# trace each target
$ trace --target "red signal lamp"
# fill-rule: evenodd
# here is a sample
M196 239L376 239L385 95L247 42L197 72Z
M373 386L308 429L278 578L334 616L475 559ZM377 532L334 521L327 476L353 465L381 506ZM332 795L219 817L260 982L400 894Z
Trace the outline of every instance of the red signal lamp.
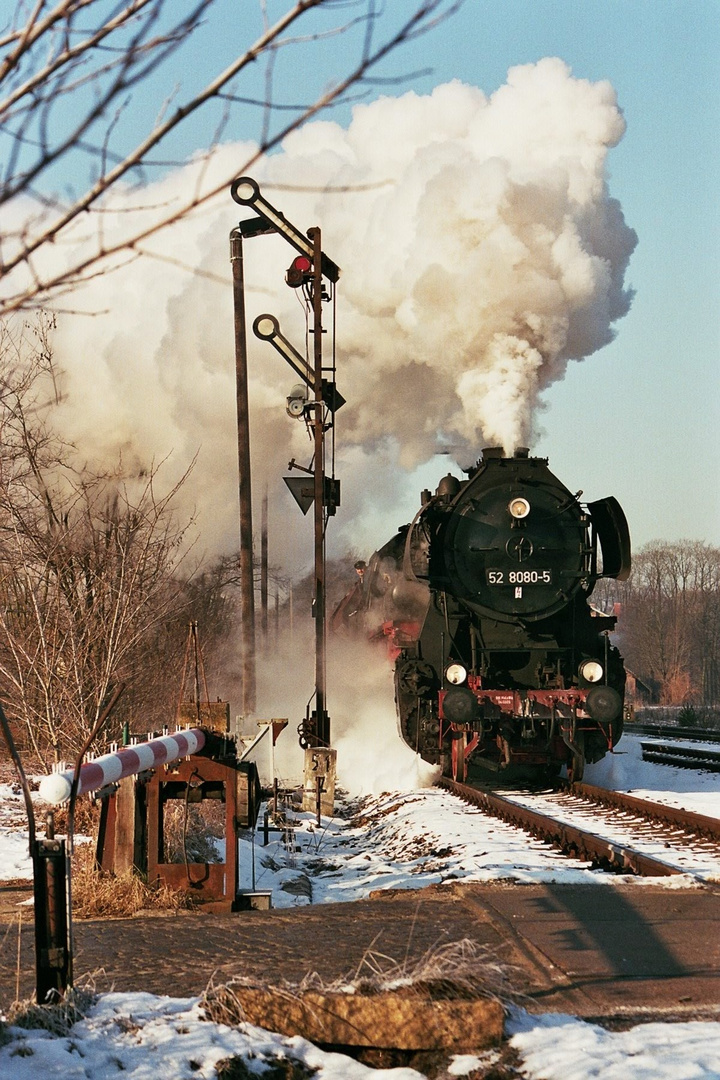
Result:
M313 266L312 261L307 255L298 255L294 259L286 273L286 283L293 288L299 288L313 273Z

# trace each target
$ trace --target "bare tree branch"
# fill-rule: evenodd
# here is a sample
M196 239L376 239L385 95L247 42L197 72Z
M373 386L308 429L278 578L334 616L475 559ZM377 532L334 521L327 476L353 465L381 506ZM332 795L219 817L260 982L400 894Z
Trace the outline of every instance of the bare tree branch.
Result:
M52 7L39 0L22 23L20 3L14 25L0 40L0 124L7 151L0 188L6 223L0 249L0 315L52 302L101 270L105 272L142 248L148 238L178 222L221 193L235 176L250 169L292 131L369 81L370 73L393 52L454 14L463 0L418 0L402 21L382 37L391 10L368 0L289 0L285 13L271 26L261 0L262 32L232 63L210 77L203 88L169 111L167 99L159 104L157 118L129 152L121 144L129 93L149 80L211 15L215 0L199 0L178 18L179 5L160 0L60 0ZM151 155L194 114L214 101L225 109L214 133L217 140L225 129L234 104L257 101L261 133L257 148L222 181L196 189L171 206L158 207L149 224L147 207L139 207L136 225L128 212L128 230L122 239L107 240L101 227L108 196L119 182L140 169L158 165ZM310 103L293 107L275 101L275 62L280 50L307 45L325 35L337 36L365 26L356 61ZM73 225L90 211L98 221L94 247L70 250L66 266L49 268L43 255L48 247L70 238ZM52 193L53 178L84 161L96 171L87 186L65 204ZM258 58L266 59L265 94L239 94L235 84L240 76L252 79ZM318 28L317 12L349 12L348 19L329 29ZM292 118L275 131L272 122L287 108L294 108Z

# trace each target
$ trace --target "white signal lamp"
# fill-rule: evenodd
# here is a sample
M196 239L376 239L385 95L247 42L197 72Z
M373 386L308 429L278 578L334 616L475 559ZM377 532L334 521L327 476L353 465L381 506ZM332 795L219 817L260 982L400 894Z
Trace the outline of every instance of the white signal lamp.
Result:
M286 410L290 417L298 419L302 417L307 403L307 394L306 387L302 384L298 384L291 389L286 401L287 401Z

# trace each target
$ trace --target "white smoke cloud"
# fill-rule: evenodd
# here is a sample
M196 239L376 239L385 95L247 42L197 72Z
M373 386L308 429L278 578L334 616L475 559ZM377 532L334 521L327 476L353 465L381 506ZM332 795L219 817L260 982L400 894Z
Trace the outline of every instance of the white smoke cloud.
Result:
M399 733L395 706L392 670L382 646L357 643L334 639L329 650L329 683L332 687L331 733L333 746L337 749L338 782L350 795L379 794L385 791L413 790L431 786L439 773L403 742Z
M411 93L357 107L347 130L327 120L307 125L253 173L267 198L301 229L321 225L324 250L342 267L337 306L338 387L348 402L338 415L339 472L343 481L343 508L368 509L368 473L391 505L405 474L446 445L473 461L484 444L502 444L508 452L532 439L533 417L543 390L563 375L569 361L584 359L612 339L615 322L627 312L631 298L623 280L636 239L607 188L606 157L626 128L611 84L575 79L562 60L547 59L509 71L507 82L491 96L457 81L437 87L428 97ZM237 547L237 468L232 301L228 234L243 212L228 195L146 246L163 258L135 261L121 271L96 279L72 302L97 314L61 316L55 356L67 375L62 427L87 459L114 457L119 450L129 471L170 456L164 470L170 483L198 458L184 498L196 507L204 545L214 551ZM271 485L271 560L297 567L311 559L297 509L279 479L291 456L308 465L313 451L304 426L285 417L285 396L296 378L273 349L250 336L251 443L255 486ZM278 237L261 237L245 242L248 324L263 310L276 314L287 337L303 352L306 326L298 298L282 281L294 252ZM210 185L248 159L251 147L239 144L218 149L209 164L194 162L141 192L114 192L116 213L103 223L108 242L128 226L127 206L165 204L200 181ZM367 473L343 473L342 457L370 464ZM210 276L189 275L179 262ZM62 261L61 248L48 257Z

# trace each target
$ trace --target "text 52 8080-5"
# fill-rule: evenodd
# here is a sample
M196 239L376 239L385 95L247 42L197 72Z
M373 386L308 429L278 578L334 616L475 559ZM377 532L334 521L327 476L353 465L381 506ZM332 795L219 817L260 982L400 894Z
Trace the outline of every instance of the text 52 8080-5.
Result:
M536 569L512 570L488 569L486 572L487 584L500 586L507 585L515 585L552 584L552 572L548 569Z

